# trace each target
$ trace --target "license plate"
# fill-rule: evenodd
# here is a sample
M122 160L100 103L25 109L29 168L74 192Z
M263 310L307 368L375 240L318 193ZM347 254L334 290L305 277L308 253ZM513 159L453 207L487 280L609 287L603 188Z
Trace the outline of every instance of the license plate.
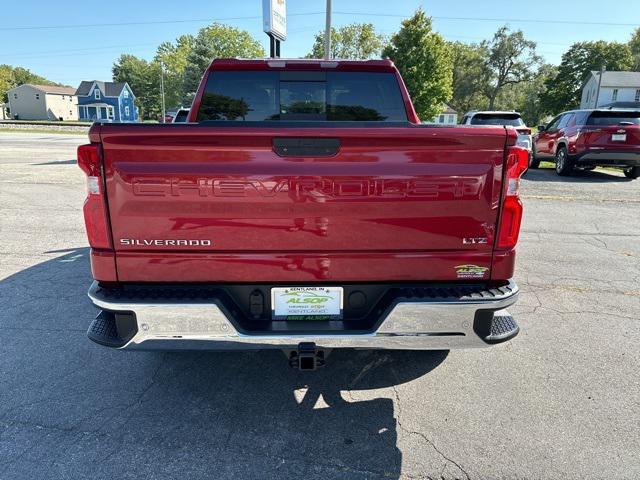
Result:
M622 141L622 142L626 141L626 134L612 134L612 141Z
M342 319L343 311L343 287L322 287L297 287L275 288L271 289L272 318L276 320L337 320Z

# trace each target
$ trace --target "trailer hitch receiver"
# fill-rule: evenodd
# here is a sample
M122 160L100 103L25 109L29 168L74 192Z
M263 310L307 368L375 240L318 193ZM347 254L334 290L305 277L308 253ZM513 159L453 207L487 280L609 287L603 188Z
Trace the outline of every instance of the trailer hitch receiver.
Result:
M322 349L318 349L315 343L310 342L308 343L304 342L299 344L297 350L290 351L289 360L289 365L294 368L306 371L314 370L325 365L325 351Z

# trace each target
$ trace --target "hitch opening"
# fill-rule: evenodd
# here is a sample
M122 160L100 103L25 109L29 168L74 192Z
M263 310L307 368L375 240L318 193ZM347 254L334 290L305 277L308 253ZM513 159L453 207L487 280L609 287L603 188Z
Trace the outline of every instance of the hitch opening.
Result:
M308 343L299 343L297 350L291 351L289 355L289 365L294 368L301 370L308 371L314 370L325 365L325 351L316 347L315 343L310 342Z

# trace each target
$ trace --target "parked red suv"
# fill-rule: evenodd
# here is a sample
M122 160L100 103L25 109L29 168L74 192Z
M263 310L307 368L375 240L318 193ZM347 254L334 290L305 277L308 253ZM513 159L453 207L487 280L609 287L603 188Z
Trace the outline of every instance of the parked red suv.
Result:
M598 166L611 166L621 168L627 178L636 179L640 174L640 110L630 109L600 109L596 110L578 110L566 112L559 115L546 125L538 126L538 132L533 139L533 160L530 167L537 168L541 160L550 159L555 160L557 174L562 176L570 175L574 167L584 169L592 169Z

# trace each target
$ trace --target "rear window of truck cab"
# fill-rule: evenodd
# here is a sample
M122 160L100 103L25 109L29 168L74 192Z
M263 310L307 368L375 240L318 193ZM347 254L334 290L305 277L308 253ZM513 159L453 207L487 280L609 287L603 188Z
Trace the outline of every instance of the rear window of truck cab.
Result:
M627 112L627 111L622 112L594 111L589 116L586 123L588 125L604 126L611 125L640 125L640 111Z
M208 77L197 117L197 122L210 121L365 121L390 122L407 121L406 111L396 76L387 72L332 72L298 71L275 72L271 71L213 71Z

